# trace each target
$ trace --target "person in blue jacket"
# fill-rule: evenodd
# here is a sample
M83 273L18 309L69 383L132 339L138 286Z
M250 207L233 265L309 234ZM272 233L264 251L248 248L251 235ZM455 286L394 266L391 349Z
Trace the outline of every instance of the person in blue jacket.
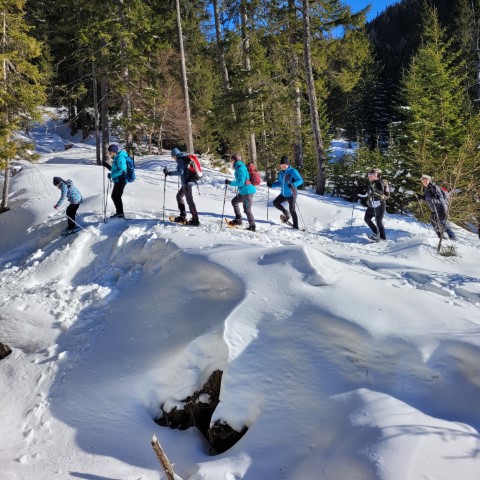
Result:
M230 159L234 172L235 180L231 181L226 179L224 184L239 188L238 189L238 194L231 200L235 215L235 219L229 221L230 226L242 225L242 217L238 203L242 202L244 211L247 217L249 224L247 230L256 231L256 226L254 217L252 212L253 196L256 192L255 186L251 183L249 174L246 166L239 154L233 154Z
M103 164L106 168L110 170L108 177L113 183L113 188L111 197L116 209L116 213L110 216L110 218L125 218L124 214L122 197L127 181L127 167L126 160L128 156L127 152L124 150L119 150L118 146L112 143L108 148L108 155L112 158L113 156L112 164L104 163Z
M296 204L297 188L303 184L303 179L297 170L291 166L287 156L283 156L279 163L280 171L276 182L267 182L268 187L281 187L281 193L274 199L273 204L276 208L282 211L282 215L280 217L281 221L285 223L290 222L290 216L292 219L292 225L294 229L298 229L298 217L295 208ZM288 202L289 208L289 213L283 205L284 202Z
M166 166L163 170L165 176L179 176L181 182L181 186L176 196L177 204L180 214L174 220L175 222L194 226L198 226L200 225L198 213L193 198L193 186L196 182L194 172L188 168L191 161L187 153L182 152L177 148L173 148L171 151L171 156L177 163L177 170L169 171ZM186 199L192 218L187 221L185 203L184 199Z
M70 203L66 210L66 215L68 221L66 231L73 231L76 227L75 219L77 210L82 202L82 196L80 192L70 179L66 180L66 181L59 177L53 177L53 184L62 191L60 198L54 206L57 210L66 198Z

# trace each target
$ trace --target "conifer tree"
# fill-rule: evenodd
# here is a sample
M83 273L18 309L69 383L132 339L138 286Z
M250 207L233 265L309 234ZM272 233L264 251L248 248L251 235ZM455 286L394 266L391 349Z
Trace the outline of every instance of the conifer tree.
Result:
M0 166L4 171L4 181L0 211L8 210L8 201L10 170L10 162L24 150L22 143L12 135L23 125L27 125L39 116L39 107L44 101L44 88L42 84L42 74L34 63L40 54L40 45L29 34L29 28L24 19L24 0L0 0L1 39L0 56L2 71L0 82Z

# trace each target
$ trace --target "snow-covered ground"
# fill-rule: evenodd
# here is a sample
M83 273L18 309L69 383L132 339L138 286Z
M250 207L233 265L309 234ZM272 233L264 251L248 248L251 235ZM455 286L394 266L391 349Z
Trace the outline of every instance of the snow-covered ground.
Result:
M223 174L209 169L195 196L202 226L189 228L163 221L164 187L163 166L174 167L169 156L137 157L137 180L127 186L123 199L128 220L103 220L104 171L94 164L94 146L75 142L73 148L65 151L66 133L50 121L31 132L42 155L40 163L25 166L12 180L11 210L0 217L0 341L12 347L12 354L0 361L0 476L2 480L86 479L91 480L149 480L166 478L149 443L155 433L182 480L374 480L478 480L480 469L480 270L479 239L457 228L459 256L446 258L436 254L436 238L431 228L408 217L386 215L387 243L369 244L361 206L300 191L298 203L306 234L283 226L271 202L278 191L259 186L253 209L259 233L221 226L225 189ZM171 408L201 387L216 369L224 371L220 402L211 421L222 419L237 429L247 426L249 431L227 452L211 457L204 437L194 428L181 432L154 424L162 403ZM77 215L83 231L67 238L59 237L66 220L52 209L60 193L52 184L53 175L72 179L86 198ZM166 215L176 213L177 178L168 177L165 187ZM228 189L225 212L231 219L233 188Z

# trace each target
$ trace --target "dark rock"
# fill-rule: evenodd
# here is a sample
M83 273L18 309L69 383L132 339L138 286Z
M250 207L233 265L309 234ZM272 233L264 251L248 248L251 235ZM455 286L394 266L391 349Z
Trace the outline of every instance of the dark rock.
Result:
M8 346L1 343L0 344L0 359L2 359L8 356L12 351Z

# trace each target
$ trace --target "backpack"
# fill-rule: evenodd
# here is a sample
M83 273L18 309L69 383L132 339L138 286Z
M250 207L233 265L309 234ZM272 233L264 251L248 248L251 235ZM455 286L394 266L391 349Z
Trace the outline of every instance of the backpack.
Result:
M130 183L134 181L136 177L135 172L135 166L134 161L131 157L127 155L126 162L127 170L126 177L126 181Z
M251 184L255 186L260 185L262 180L260 174L257 170L255 164L251 162L250 162L245 166L247 166L247 170L249 174Z
M443 186L441 188L440 186L441 192L446 203L448 204L450 200L450 195L447 188Z
M390 191L388 181L384 179L382 179L384 196L386 197L390 197Z
M189 154L188 157L190 161L188 165L188 169L193 177L193 181L198 181L203 177L203 173L201 164L197 156L193 154Z

